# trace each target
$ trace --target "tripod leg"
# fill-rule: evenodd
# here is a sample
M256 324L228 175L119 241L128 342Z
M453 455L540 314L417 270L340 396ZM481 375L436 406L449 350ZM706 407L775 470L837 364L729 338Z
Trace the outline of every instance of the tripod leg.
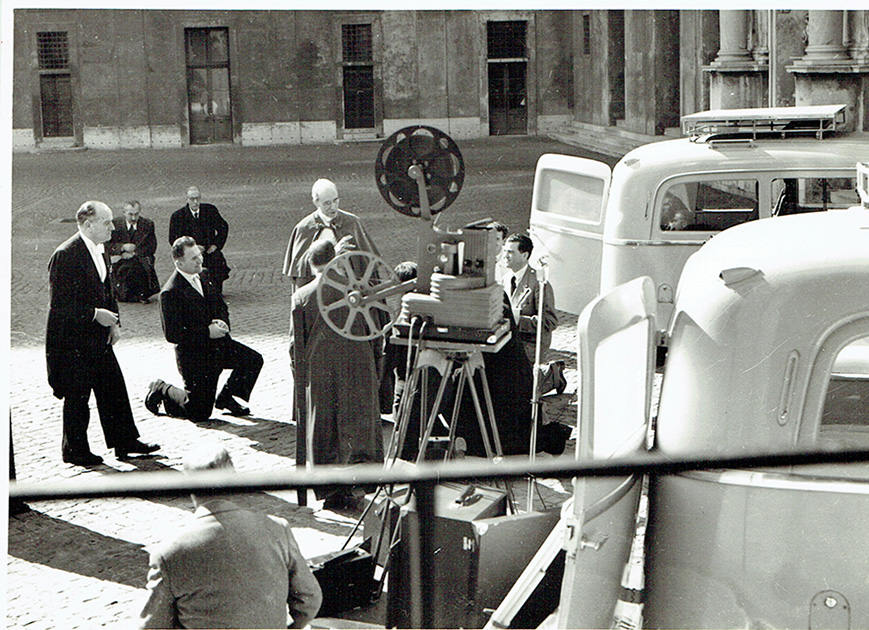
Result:
M484 369L480 369L481 380L482 382L484 397L491 426L492 436L496 452L499 456L503 455L503 451L496 421L492 399L486 374Z
M453 455L455 443L457 423L459 414L461 400L462 398L467 377L466 371L462 370L459 375L449 429L448 444L447 452L445 456L445 462Z
M425 449L433 431L434 425L437 420L438 412L442 403L444 393L450 378L454 370L454 362L450 361L444 373L429 415L424 434L420 441L421 447L417 456L416 464L418 464L424 461Z
M492 449L492 445L489 436L489 430L488 430L476 388L473 378L473 374L467 376L469 382L469 386L476 414L484 445L488 459L493 459L495 455ZM497 455L502 456L499 446ZM494 426L494 418L492 418L492 423Z
M388 469L400 455L403 449L406 437L414 395L419 381L419 375L420 369L415 367L411 372L406 384L399 403L398 416L395 423L389 445L385 462Z

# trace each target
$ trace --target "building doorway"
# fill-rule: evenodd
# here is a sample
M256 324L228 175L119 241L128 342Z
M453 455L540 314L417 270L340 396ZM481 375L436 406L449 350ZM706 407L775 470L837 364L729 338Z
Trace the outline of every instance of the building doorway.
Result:
M232 142L232 127L229 74L229 51L228 28L193 28L185 30L187 69L188 108L191 144L207 144L223 142Z
M487 25L489 123L489 134L494 135L523 134L527 133L527 67L528 62L526 44L527 21L489 21Z
M610 109L609 116L609 124L614 125L625 118L626 91L625 82L625 43L624 10L611 10L607 12L609 27L608 32L609 52L608 56L609 62Z
M68 37L66 32L38 32L37 40L39 68L41 128L43 138L70 137L74 135L73 122L73 105L69 57Z
M373 46L372 24L342 24L343 97L344 129L370 129L375 127Z

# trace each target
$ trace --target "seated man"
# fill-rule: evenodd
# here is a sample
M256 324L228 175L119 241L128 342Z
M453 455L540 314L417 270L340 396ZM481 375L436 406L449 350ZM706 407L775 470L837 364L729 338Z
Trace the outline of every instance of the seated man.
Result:
M149 303L152 296L159 292L160 288L154 265L154 259L157 246L154 223L150 219L140 216L141 207L139 202L134 200L125 203L123 211L124 216L112 219L114 227L108 246L111 263L111 272L118 301Z
M199 497L193 493L191 498L195 511L188 525L151 552L147 584L148 597L140 616L140 628L304 628L316 616L322 601L321 587L302 555L289 524L285 519L244 509L232 501L232 497L217 495ZM224 446L214 443L184 459L184 471L190 475L203 470L233 470L233 464Z
M226 410L232 415L241 416L250 414L250 410L237 402L234 397L248 401L264 362L261 354L231 338L228 308L220 292L212 285L207 276L201 277L203 258L201 249L192 238L184 236L173 242L172 255L176 269L170 277L160 294L161 320L166 340L175 345L177 364L185 385L185 391L159 380L151 382L144 406L157 415L162 402L168 415L199 421L208 421L213 407ZM216 396L219 376L224 368L232 371L220 394Z

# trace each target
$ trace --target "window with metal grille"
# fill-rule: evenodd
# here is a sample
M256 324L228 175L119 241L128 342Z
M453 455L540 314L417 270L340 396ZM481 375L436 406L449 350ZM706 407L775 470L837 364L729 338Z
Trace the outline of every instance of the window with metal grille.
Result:
M39 66L40 70L45 70L66 69L69 65L69 54L67 32L37 32L38 54Z
M586 14L582 16L583 18L583 54L587 55L591 53L591 32L590 15Z
M487 46L489 59L517 59L526 57L526 43L527 21L488 21L487 26Z
M368 62L372 60L372 28L371 24L343 24L342 30L343 58L344 62Z

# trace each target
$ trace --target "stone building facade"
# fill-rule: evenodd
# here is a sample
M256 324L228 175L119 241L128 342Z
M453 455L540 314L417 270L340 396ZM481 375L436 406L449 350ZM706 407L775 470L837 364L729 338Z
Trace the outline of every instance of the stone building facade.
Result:
M851 128L869 131L869 11L741 10L629 10L381 11L259 10L19 9L14 11L13 148L23 150L60 146L103 148L170 147L216 143L247 145L309 143L383 138L409 124L429 124L458 139L507 134L572 134L578 144L616 156L632 145L678 133L680 116L704 109L846 103Z

